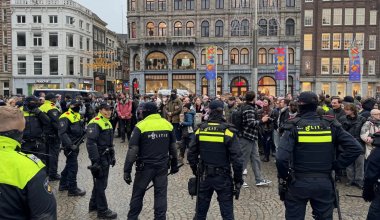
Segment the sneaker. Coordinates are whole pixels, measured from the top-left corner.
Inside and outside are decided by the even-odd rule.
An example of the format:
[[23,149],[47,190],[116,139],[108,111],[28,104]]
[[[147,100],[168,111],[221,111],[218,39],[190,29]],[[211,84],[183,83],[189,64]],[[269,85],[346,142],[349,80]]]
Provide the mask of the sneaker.
[[247,175],[247,169],[244,169],[243,174],[243,175]]
[[101,219],[116,219],[117,217],[117,213],[112,211],[112,210],[109,209],[103,212],[98,212],[97,217]]
[[249,186],[245,181],[242,186],[244,188],[248,188]]
[[269,185],[272,181],[264,179],[256,183],[256,187],[257,186]]

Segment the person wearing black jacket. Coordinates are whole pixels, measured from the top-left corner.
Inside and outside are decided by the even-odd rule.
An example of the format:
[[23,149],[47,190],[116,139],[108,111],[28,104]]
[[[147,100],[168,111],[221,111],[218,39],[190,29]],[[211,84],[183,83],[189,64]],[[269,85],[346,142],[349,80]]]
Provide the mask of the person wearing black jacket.
[[290,100],[288,99],[281,99],[280,102],[280,107],[279,116],[277,120],[277,126],[279,129],[279,135],[282,136],[283,132],[282,127],[285,122],[285,121],[289,119],[289,110],[288,106],[290,102]]
[[371,111],[374,107],[376,103],[376,100],[372,98],[367,98],[369,99],[364,100],[362,104],[362,106],[363,110],[361,111],[359,115],[367,119],[371,116]]
[[331,100],[331,102],[333,113],[336,119],[337,119],[340,123],[342,119],[343,121],[346,116],[345,112],[342,107],[342,102],[341,98],[337,96],[333,96]]

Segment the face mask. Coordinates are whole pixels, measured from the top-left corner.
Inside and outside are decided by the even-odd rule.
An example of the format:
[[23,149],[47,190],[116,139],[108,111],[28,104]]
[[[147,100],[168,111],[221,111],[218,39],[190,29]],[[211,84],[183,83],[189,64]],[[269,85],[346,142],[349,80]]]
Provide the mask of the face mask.
[[176,99],[177,98],[176,94],[171,94],[171,99]]
[[77,113],[79,112],[80,108],[80,106],[76,106],[72,108],[73,111]]
[[0,136],[5,136],[15,140],[19,142],[20,143],[22,142],[23,138],[23,132],[15,129],[16,130],[13,130],[5,132],[0,132]]

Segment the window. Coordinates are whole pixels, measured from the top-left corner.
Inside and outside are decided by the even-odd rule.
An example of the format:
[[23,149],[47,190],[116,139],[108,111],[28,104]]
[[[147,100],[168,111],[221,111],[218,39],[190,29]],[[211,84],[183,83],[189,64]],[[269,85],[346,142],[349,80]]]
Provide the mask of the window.
[[136,28],[136,24],[137,23],[133,22],[131,24],[131,30],[132,34],[131,32],[131,38],[136,38],[136,37],[137,33],[136,35],[137,31]]
[[219,20],[217,22],[216,20],[215,27],[215,37],[223,37],[223,21]]
[[174,10],[182,10],[182,0],[174,0]]
[[294,53],[294,49],[290,48],[288,48],[288,64],[294,64],[294,60],[295,54]]
[[40,33],[34,33],[33,36],[33,45],[36,46],[42,46],[42,34]]
[[237,20],[233,20],[231,23],[231,36],[239,36],[239,21]]
[[371,10],[370,13],[370,25],[377,25],[377,10]]
[[49,65],[50,75],[58,75],[58,56],[50,56],[49,61]]
[[277,25],[277,21],[275,19],[271,19],[270,21],[269,19],[269,36],[277,36],[277,30],[278,26]]
[[240,35],[243,36],[249,36],[249,21],[246,19],[244,19],[241,23],[241,28],[240,32],[241,30]]
[[240,0],[241,2],[240,6],[243,8],[248,8],[249,6],[249,0]]
[[210,0],[201,0],[201,9],[209,9],[210,7]]
[[52,33],[49,33],[49,46],[52,47],[57,47],[58,45],[58,33],[54,32],[50,32]]
[[201,65],[206,65],[206,51],[204,48],[201,52]]
[[262,48],[260,50],[259,48],[258,55],[258,63],[261,64],[266,64],[266,49]]
[[217,49],[217,64],[219,65],[223,65],[223,50],[221,49]]
[[343,61],[343,74],[344,74],[348,75],[349,73],[349,58],[344,58]]
[[83,76],[83,59],[84,58],[80,57],[80,72],[79,70],[80,76]]
[[173,68],[171,69],[180,69],[184,70],[189,69],[194,69],[196,68],[195,63],[195,58],[192,54],[187,51],[183,51],[178,53],[174,56],[172,64],[173,64]]
[[332,58],[332,74],[341,74],[341,58]]
[[154,11],[154,8],[155,0],[146,0],[146,11]]
[[[87,65],[87,69],[86,67],[87,71],[87,76],[90,76],[90,69]],[[87,64],[91,64],[91,61],[88,57],[87,60]]]
[[2,41],[3,45],[7,45],[7,40],[8,42],[7,38],[8,40],[7,31],[3,30],[2,35]]
[[42,75],[42,56],[34,56],[34,75]]
[[345,50],[349,49],[353,41],[353,33],[344,33],[344,48]]
[[204,37],[209,37],[209,22],[207,21],[203,21],[201,24],[201,36]]
[[243,64],[249,64],[249,53],[248,49],[244,48],[240,51],[240,63]]
[[358,47],[364,49],[364,33],[356,33],[355,40]]
[[259,21],[259,25],[258,23],[259,29],[259,36],[267,36],[267,20],[263,19],[262,19],[260,20]]
[[195,0],[186,0],[186,10],[194,10],[195,8]]
[[73,25],[75,21],[74,17],[68,16],[66,16],[66,24],[71,25]]
[[167,27],[166,23],[162,22],[160,24],[159,22],[159,26],[158,35],[161,36],[166,36],[166,33]]
[[146,27],[147,29],[147,36],[154,36],[154,28],[155,28],[153,23],[152,22],[148,22]]
[[83,21],[81,20],[79,20],[79,28],[82,29],[83,29]]
[[369,50],[376,50],[376,35],[369,35]]
[[17,18],[17,23],[21,24],[22,23],[26,23],[26,19],[25,15],[18,15]]
[[88,23],[86,23],[86,31],[90,31],[90,24]]
[[239,53],[238,49],[234,48],[236,49],[232,49],[231,51],[230,58],[230,63],[233,64],[239,64]]
[[24,47],[26,46],[26,36],[25,32],[17,32],[17,46]]
[[7,12],[6,8],[3,8],[2,11],[2,21],[5,22],[6,22],[7,18]]
[[182,23],[178,21],[176,23],[175,21],[174,28],[174,36],[182,36]]
[[83,36],[80,36],[79,43],[80,49],[83,50]]
[[330,25],[331,23],[331,9],[323,9],[322,12],[322,25]]
[[286,35],[289,36],[294,36],[295,32],[295,23],[293,19],[290,19],[286,20]]
[[336,50],[340,50],[341,48],[341,33],[333,33],[333,49]]
[[158,10],[161,11],[166,11],[166,0],[158,0]]
[[202,95],[208,95],[208,79],[207,81],[206,77],[202,77],[201,80],[201,89]]
[[4,54],[3,57],[3,68],[4,72],[8,72],[8,58],[7,54]]
[[295,0],[286,0],[286,7],[295,7]]
[[313,26],[313,10],[305,10],[304,15],[304,26]]
[[345,8],[345,25],[353,25],[353,19],[354,9],[352,8]]
[[240,6],[239,2],[240,4],[240,0],[231,0],[231,7],[234,8],[239,8]]
[[67,57],[67,65],[66,67],[67,71],[67,75],[74,75],[74,58],[72,57]]
[[26,75],[26,56],[23,55],[19,55],[18,58],[17,66],[18,74],[21,75]]
[[66,36],[66,46],[69,47],[74,47],[74,41],[73,37],[74,38],[73,34],[69,33],[67,33]]
[[365,8],[356,8],[356,25],[364,25],[365,23]]
[[334,9],[333,14],[334,12],[333,19],[333,25],[342,25],[342,8],[338,8]]
[[41,15],[33,15],[33,23],[41,23],[42,20]]
[[374,60],[368,60],[368,75],[375,75],[376,61]]
[[168,62],[167,58],[165,54],[161,52],[152,52],[146,57],[145,62],[145,69],[150,70],[167,69],[168,67]]
[[326,50],[330,49],[330,33],[322,33],[322,39],[321,46],[322,50]]
[[86,41],[86,45],[87,51],[90,51],[90,38],[87,38]]
[[275,52],[274,48],[270,48],[268,51],[268,64],[274,64],[275,59],[274,58]]
[[321,58],[321,74],[329,74],[330,68],[329,70],[330,66],[330,59],[328,58]]
[[190,21],[186,23],[186,36],[194,36],[194,22]]
[[304,37],[304,50],[307,51],[314,49],[312,48],[313,46],[313,35],[311,34],[305,34]]
[[49,22],[50,24],[54,24],[58,23],[58,16],[56,15],[49,15]]
[[216,9],[223,9],[224,7],[224,0],[216,0]]
[[129,10],[131,11],[135,11],[136,9],[136,0],[130,0],[129,3],[130,1]]

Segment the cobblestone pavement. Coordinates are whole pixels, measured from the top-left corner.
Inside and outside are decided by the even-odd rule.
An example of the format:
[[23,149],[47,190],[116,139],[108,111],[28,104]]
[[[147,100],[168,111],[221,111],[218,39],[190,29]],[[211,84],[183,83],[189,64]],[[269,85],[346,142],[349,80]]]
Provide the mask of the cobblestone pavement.
[[[284,205],[279,199],[277,192],[277,182],[275,165],[273,161],[261,164],[264,176],[274,182],[268,187],[257,187],[252,184],[252,169],[248,173],[248,182],[251,187],[242,189],[239,201],[234,199],[234,205],[235,219],[244,220],[254,219],[267,220],[284,219]],[[70,219],[82,220],[89,219],[96,219],[96,212],[88,213],[88,205],[91,193],[93,183],[90,171],[86,168],[90,163],[87,152],[83,143],[79,157],[78,186],[85,189],[88,193],[83,197],[75,198],[67,196],[67,192],[58,192],[58,182],[52,182],[58,205],[58,218],[63,220]],[[131,195],[132,187],[126,184],[123,179],[123,167],[128,145],[119,144],[120,139],[115,139],[117,160],[116,166],[110,169],[110,173],[107,191],[106,191],[109,207],[118,213],[118,219],[126,219],[129,208],[129,203]],[[168,204],[167,219],[191,219],[194,214],[195,202],[195,197],[193,201],[187,192],[187,184],[188,178],[192,176],[190,166],[186,165],[181,168],[179,173],[169,176],[168,191]],[[361,191],[353,187],[346,187],[343,183],[338,185],[340,192],[342,215],[344,220],[353,219],[365,219],[368,209],[369,204],[364,202],[361,198],[354,198],[345,196],[346,194],[361,195]],[[147,192],[144,199],[144,206],[141,214],[140,219],[144,220],[153,219],[153,206],[154,202],[152,189]],[[221,219],[218,203],[215,195],[209,208],[208,220],[217,220]],[[62,153],[60,157],[59,170],[63,169],[65,158]],[[306,219],[311,219],[311,210],[309,206]],[[333,219],[338,219],[336,212]]]

